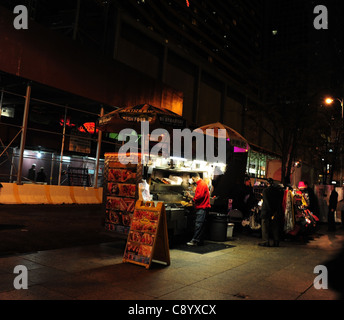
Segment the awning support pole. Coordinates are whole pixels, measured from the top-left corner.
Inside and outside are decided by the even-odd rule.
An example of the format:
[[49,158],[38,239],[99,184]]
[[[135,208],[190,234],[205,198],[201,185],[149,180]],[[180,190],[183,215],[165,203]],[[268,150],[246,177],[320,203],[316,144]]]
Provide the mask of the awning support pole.
[[65,106],[65,111],[63,127],[63,133],[61,147],[60,158],[59,169],[58,184],[60,187],[61,183],[61,176],[62,172],[63,156],[64,152],[65,136],[66,127],[67,113],[67,109]]
[[[100,153],[101,149],[102,137],[102,132],[100,129],[98,132],[97,153],[96,151],[96,165],[94,175],[94,188],[98,188],[98,181],[99,163]],[[102,106],[100,113],[100,117],[103,117],[104,115],[104,109]]]

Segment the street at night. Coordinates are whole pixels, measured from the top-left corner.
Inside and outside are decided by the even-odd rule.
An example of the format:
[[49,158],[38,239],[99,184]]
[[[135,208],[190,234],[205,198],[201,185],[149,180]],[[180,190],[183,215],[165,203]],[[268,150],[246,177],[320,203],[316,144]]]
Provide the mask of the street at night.
[[[2,240],[0,258],[1,289],[0,294],[2,300],[178,300],[339,300],[343,294],[342,278],[344,231],[340,230],[335,234],[326,232],[326,225],[322,225],[316,233],[307,239],[284,240],[279,248],[261,248],[257,245],[259,238],[258,234],[235,233],[231,239],[220,243],[225,246],[220,250],[202,254],[188,251],[178,242],[170,247],[171,265],[168,267],[155,263],[150,270],[122,262],[125,243],[123,239],[116,239],[103,234],[101,209],[95,206],[89,208],[68,206],[53,209],[45,206],[34,206],[29,209],[21,206],[12,209],[7,206],[3,209],[0,223]],[[25,265],[28,269],[29,290],[14,290],[13,283],[15,276],[13,270],[16,265]],[[329,289],[316,290],[314,286],[314,281],[318,274],[313,271],[317,265],[329,266]]]
[[259,316],[266,306],[252,302],[339,301],[344,299],[344,36],[344,5],[341,1],[279,0],[216,1],[154,0],[0,0],[0,301],[47,300],[109,300],[128,318],[153,317],[203,316],[217,318],[239,306]]

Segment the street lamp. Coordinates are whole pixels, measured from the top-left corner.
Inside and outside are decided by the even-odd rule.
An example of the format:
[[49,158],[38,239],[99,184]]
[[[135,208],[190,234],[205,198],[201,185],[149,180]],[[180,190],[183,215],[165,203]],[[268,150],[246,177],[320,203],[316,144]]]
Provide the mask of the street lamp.
[[[343,99],[336,98],[336,100],[338,100],[340,102],[342,110],[342,121],[344,118],[344,99],[342,98]],[[334,103],[335,99],[329,97],[325,99],[325,103],[328,105],[330,105]],[[343,126],[343,123],[342,124]]]
[[[342,111],[341,117],[342,119],[342,127],[341,125],[342,131],[342,135],[344,131],[344,98],[341,99],[337,98],[334,99],[334,98],[329,97],[325,99],[325,103],[328,105],[330,105],[334,103],[335,99],[340,102],[341,107]],[[343,168],[343,156],[341,153],[341,186],[343,186],[343,174],[342,172]]]

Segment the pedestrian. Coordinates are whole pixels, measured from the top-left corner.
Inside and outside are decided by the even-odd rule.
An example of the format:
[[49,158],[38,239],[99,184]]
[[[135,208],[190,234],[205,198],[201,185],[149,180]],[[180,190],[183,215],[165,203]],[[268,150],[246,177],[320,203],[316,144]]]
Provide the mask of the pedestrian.
[[335,213],[337,208],[338,200],[338,194],[335,189],[335,186],[333,185],[332,184],[331,189],[332,191],[329,199],[328,216],[328,232],[329,230],[331,232],[336,231],[335,218]]
[[195,194],[193,198],[189,192],[185,193],[191,198],[192,198],[195,210],[196,217],[193,237],[191,241],[186,244],[189,246],[195,246],[203,244],[205,229],[208,211],[210,207],[210,197],[208,185],[201,179],[199,173],[192,173],[191,176],[192,181],[196,184]]
[[282,216],[283,210],[282,211],[283,194],[279,188],[275,185],[273,179],[269,178],[268,181],[268,186],[263,192],[263,202],[261,212],[261,218],[262,236],[263,242],[259,243],[258,246],[270,247],[269,235],[271,230],[273,238],[273,246],[278,248],[280,240],[280,233],[282,220]]
[[251,180],[249,176],[246,175],[244,179],[244,184],[243,205],[243,209],[244,219],[250,218],[251,210],[257,203],[258,202],[254,194],[253,188],[251,184]]
[[344,198],[338,202],[337,211],[338,213],[340,210],[341,214],[341,221],[342,227],[344,230]]
[[36,177],[36,164],[32,164],[32,167],[29,169],[28,174],[28,179],[32,181],[35,181]]
[[37,173],[37,177],[36,182],[46,182],[46,175],[44,171],[44,167],[41,167],[39,172]]

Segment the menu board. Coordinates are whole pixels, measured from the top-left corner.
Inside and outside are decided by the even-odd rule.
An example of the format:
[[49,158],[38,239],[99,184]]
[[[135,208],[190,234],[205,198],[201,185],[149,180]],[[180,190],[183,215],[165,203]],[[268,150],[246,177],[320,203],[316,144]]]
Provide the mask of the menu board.
[[105,229],[120,234],[127,236],[129,232],[131,222],[135,207],[135,204],[138,197],[138,183],[142,178],[142,166],[129,164],[125,165],[119,161],[117,153],[106,153],[105,156],[104,179],[105,207]]
[[156,205],[154,202],[146,202],[139,200],[136,204],[134,213],[131,222],[130,232],[129,232],[125,251],[123,261],[133,263],[150,268],[153,258],[156,262],[163,262],[169,265],[170,261],[167,228],[165,207],[163,203],[159,201]]

